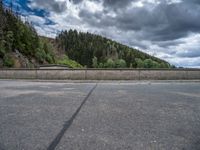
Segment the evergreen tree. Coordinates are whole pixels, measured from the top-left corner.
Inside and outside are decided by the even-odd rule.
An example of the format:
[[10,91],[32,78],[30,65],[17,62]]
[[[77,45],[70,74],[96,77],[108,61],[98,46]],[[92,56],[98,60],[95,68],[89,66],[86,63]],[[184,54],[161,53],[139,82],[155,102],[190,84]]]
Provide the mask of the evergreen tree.
[[[137,67],[146,67],[148,68],[155,67],[155,62],[159,64],[162,63],[166,65],[166,67],[168,63],[162,60],[155,57],[149,55],[138,50],[118,43],[108,39],[101,36],[88,33],[78,32],[75,30],[68,30],[70,31],[65,31],[60,33],[56,38],[56,40],[60,43],[62,43],[62,48],[63,46],[66,52],[66,53],[71,59],[75,60],[84,66],[90,67],[94,67],[94,57],[96,57],[98,61],[99,67],[110,67],[114,65],[110,65],[114,63],[116,63],[118,59],[123,60],[124,60],[126,65],[123,66],[130,68],[131,67],[135,68]],[[113,66],[116,67],[122,67],[120,66],[122,65],[118,64]],[[136,58],[137,58],[141,59],[137,62],[136,63]],[[145,61],[145,66],[143,61]],[[158,66],[156,63],[156,67]]]
[[[28,58],[33,58],[37,60],[38,62],[43,63],[47,61],[48,62],[53,63],[54,59],[50,50],[49,49],[49,43],[45,43],[45,45],[40,39],[36,31],[31,23],[27,22],[23,23],[18,16],[14,14],[11,10],[9,11],[5,9],[1,0],[0,3],[0,55],[0,59],[4,61],[4,66],[11,67],[13,63],[12,59],[9,53],[17,51],[21,53]],[[11,4],[11,8],[13,7],[12,1]]]

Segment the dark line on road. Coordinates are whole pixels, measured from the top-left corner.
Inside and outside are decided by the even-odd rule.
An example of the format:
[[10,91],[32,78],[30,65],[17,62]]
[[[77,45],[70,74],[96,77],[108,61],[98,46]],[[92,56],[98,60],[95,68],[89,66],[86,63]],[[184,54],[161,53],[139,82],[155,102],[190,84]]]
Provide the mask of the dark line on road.
[[71,125],[72,125],[73,121],[76,117],[87,100],[92,93],[95,89],[97,87],[97,83],[90,91],[84,99],[81,104],[76,111],[69,120],[64,123],[66,124],[64,124],[62,129],[57,135],[55,138],[48,147],[47,150],[55,150],[56,146],[58,145],[64,134]]

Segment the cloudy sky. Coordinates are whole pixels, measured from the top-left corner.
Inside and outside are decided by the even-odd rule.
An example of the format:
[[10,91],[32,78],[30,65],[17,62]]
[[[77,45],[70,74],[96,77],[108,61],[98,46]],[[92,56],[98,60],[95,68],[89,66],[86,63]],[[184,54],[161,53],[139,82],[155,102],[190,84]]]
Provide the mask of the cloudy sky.
[[[127,45],[138,48],[143,51],[155,56],[163,59],[177,66],[190,67],[196,67],[200,68],[200,0],[13,0],[15,4],[15,9],[17,5],[21,14],[22,15],[27,17],[29,21],[32,21],[39,34],[53,37],[62,30],[76,29],[80,31],[89,32],[102,35]],[[7,4],[12,0],[5,0]]]

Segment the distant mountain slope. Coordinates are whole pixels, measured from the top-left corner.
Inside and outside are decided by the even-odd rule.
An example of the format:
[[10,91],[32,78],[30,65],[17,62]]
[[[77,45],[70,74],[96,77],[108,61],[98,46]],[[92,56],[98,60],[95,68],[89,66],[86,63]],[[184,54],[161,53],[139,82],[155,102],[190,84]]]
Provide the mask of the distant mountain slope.
[[56,42],[58,43],[59,47],[62,47],[70,58],[80,63],[81,65],[89,67],[102,68],[169,68],[172,66],[167,62],[165,61],[155,57],[149,55],[136,49],[126,46],[111,40],[101,36],[88,33],[78,32],[75,30],[68,30],[70,31],[65,31],[56,37]]

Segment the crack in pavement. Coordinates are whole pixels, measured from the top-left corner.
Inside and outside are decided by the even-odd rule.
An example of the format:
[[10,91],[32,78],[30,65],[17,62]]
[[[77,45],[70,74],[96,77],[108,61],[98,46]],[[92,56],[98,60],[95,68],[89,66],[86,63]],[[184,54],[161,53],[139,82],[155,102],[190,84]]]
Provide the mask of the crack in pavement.
[[97,82],[95,85],[90,91],[84,99],[81,104],[76,111],[69,120],[64,123],[66,124],[64,124],[62,129],[61,130],[50,144],[47,149],[48,150],[55,150],[56,147],[59,143],[65,133],[69,128],[72,124],[74,119],[75,119],[78,114],[83,106],[86,102],[89,97],[95,89],[97,86]]

